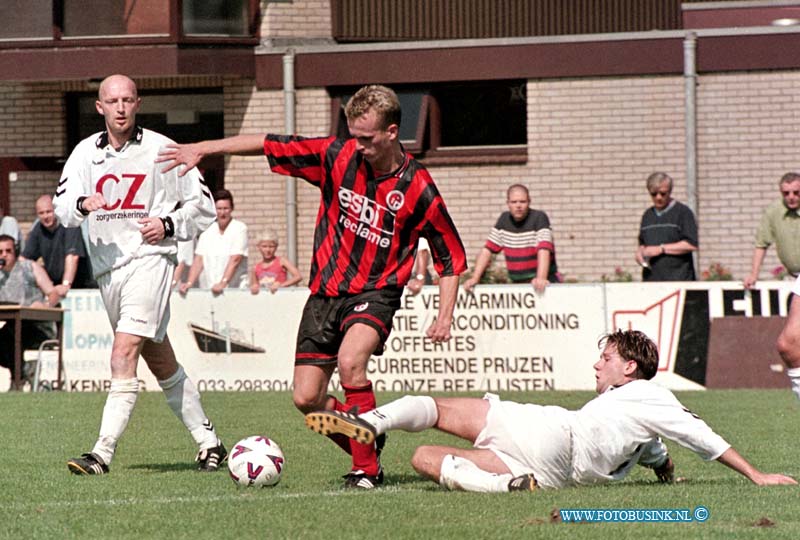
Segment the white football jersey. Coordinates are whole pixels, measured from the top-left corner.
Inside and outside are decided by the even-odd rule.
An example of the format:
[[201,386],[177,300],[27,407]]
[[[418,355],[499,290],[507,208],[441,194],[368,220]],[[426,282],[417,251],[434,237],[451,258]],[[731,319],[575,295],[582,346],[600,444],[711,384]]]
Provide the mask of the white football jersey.
[[[55,214],[66,227],[76,227],[87,221],[84,233],[95,277],[122,266],[135,258],[153,254],[163,254],[175,261],[177,253],[177,240],[191,240],[209,227],[216,217],[213,199],[198,170],[194,168],[179,178],[177,168],[162,174],[163,163],[155,163],[159,148],[174,141],[158,133],[137,126],[131,139],[118,151],[111,146],[104,131],[82,140],[75,148],[66,162],[54,199]],[[154,245],[147,244],[141,236],[139,219],[150,217],[164,218],[169,216],[174,224],[174,235]],[[107,203],[106,207],[84,216],[77,208],[78,199],[96,192],[102,193]]]
[[582,484],[622,479],[636,463],[652,466],[659,463],[666,454],[666,449],[657,437],[663,437],[674,441],[698,454],[705,460],[716,459],[731,446],[726,441],[714,432],[706,423],[683,406],[671,391],[646,380],[637,380],[609,390],[590,401],[574,414],[571,425],[572,429],[573,482]]

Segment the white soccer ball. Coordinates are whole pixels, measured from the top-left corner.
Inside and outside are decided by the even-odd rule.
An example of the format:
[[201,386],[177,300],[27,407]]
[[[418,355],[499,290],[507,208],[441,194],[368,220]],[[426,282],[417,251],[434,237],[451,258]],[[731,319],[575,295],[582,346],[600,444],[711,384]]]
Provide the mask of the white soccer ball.
[[230,453],[228,461],[229,474],[237,485],[244,486],[266,487],[275,485],[280,481],[285,464],[285,460],[282,450],[276,442],[264,436],[252,436],[241,440],[235,444]]

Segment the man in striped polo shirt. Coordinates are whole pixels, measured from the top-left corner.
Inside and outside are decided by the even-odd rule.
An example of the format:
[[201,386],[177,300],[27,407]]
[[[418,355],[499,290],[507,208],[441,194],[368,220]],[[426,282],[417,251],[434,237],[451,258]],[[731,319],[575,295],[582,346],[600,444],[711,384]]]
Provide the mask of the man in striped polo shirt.
[[491,262],[493,255],[504,251],[509,278],[514,283],[531,283],[537,292],[543,292],[548,283],[560,281],[557,272],[553,236],[548,216],[544,212],[530,208],[530,198],[528,190],[524,185],[514,184],[507,189],[507,203],[509,210],[500,215],[477,259],[472,276],[463,283],[465,290],[470,291],[478,283]]
[[[371,382],[367,379],[367,367],[371,354],[381,354],[390,332],[394,313],[399,309],[403,288],[412,274],[419,237],[427,238],[435,268],[440,277],[438,314],[426,334],[431,342],[448,342],[460,275],[467,269],[464,247],[443,201],[428,171],[403,148],[399,141],[400,104],[395,92],[381,85],[370,85],[359,90],[346,104],[345,113],[351,138],[272,135],[243,135],[186,145],[171,145],[161,153],[159,161],[168,162],[165,172],[183,164],[181,172],[195,166],[203,156],[213,154],[266,155],[272,172],[304,179],[321,190],[309,282],[310,293],[299,327],[295,359],[293,399],[296,407],[305,413],[323,409],[345,412],[357,407],[361,413],[374,409],[376,402]],[[363,444],[335,434],[330,438],[352,456],[352,469],[345,477],[345,487],[371,489],[382,483],[384,474],[377,457],[382,442]],[[329,381],[337,367],[345,398],[344,403],[327,392]]]

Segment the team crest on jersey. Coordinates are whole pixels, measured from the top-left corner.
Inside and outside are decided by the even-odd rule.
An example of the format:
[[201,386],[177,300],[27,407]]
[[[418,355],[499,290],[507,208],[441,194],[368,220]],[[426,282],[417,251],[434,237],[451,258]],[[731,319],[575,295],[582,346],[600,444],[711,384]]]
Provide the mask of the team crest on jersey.
[[355,312],[362,312],[368,308],[369,302],[365,302],[356,306],[354,309]]
[[395,190],[391,190],[388,194],[386,198],[386,203],[389,209],[395,212],[399,210],[403,206],[404,202],[404,195],[401,191]]

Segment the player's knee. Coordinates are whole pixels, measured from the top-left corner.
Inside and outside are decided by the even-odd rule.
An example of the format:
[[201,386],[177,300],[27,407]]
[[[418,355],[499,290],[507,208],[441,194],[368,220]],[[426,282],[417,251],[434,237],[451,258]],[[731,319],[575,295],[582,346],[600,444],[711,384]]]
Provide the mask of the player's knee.
[[324,401],[319,398],[319,396],[313,396],[295,391],[293,395],[293,402],[296,408],[304,414],[307,414],[314,411],[319,410],[324,408]]
[[420,446],[415,450],[411,460],[411,465],[417,473],[427,476],[431,476],[432,458],[432,451],[433,447],[427,446]]
[[800,349],[797,337],[793,331],[786,329],[783,330],[779,336],[776,344],[777,350],[784,362],[786,364],[790,367],[796,367],[800,366]]

